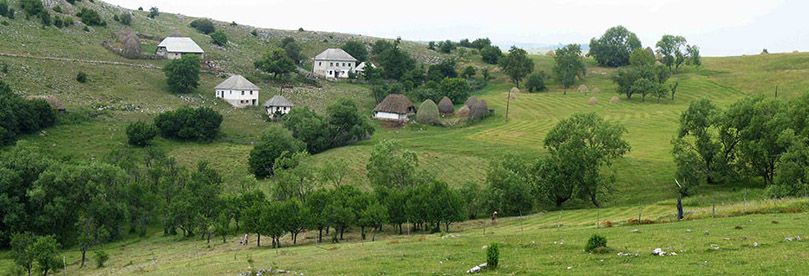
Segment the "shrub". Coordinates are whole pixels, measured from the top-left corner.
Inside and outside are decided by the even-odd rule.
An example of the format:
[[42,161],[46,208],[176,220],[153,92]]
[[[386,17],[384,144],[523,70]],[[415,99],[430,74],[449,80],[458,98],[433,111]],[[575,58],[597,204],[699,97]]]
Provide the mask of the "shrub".
[[598,248],[607,248],[607,239],[604,237],[597,234],[594,234],[587,242],[586,246],[585,247],[585,252],[589,252],[588,253],[592,252]]
[[13,93],[10,87],[0,80],[0,146],[12,144],[16,139],[19,134],[32,133],[55,124],[56,120],[56,114],[48,103],[43,99],[29,100],[25,99],[18,95]]
[[543,91],[546,89],[545,82],[545,75],[541,72],[539,73],[534,73],[530,75],[526,81],[526,88],[527,88],[529,92],[536,92]]
[[119,21],[120,23],[124,25],[131,25],[132,19],[132,17],[130,13],[128,12],[123,12],[119,17],[118,15]]
[[177,93],[187,93],[192,91],[197,88],[199,84],[200,62],[199,57],[192,55],[183,55],[180,59],[176,59],[171,61],[163,68],[170,91]]
[[499,263],[499,247],[497,243],[492,243],[487,249],[487,267],[492,268],[490,269],[495,269],[498,267]]
[[128,125],[126,131],[128,139],[128,144],[141,147],[149,145],[151,141],[157,134],[157,129],[151,124],[144,122],[140,121]]
[[255,29],[253,30],[249,33],[253,36],[258,36],[258,31]]
[[87,81],[87,77],[86,73],[82,72],[79,72],[76,77],[76,81],[78,81],[80,83],[86,83]]
[[89,26],[106,26],[106,22],[105,21],[101,19],[100,15],[95,10],[84,8],[82,8],[76,15],[80,18],[83,23]]
[[20,3],[21,7],[27,16],[39,16],[41,13],[46,12],[45,8],[41,0],[21,0]]
[[440,124],[439,113],[438,106],[430,99],[426,100],[420,105],[416,115],[416,120],[418,123],[435,125]]
[[216,136],[223,120],[222,115],[207,107],[193,108],[187,107],[183,107],[173,111],[169,111],[159,114],[154,120],[154,124],[157,128],[163,137],[184,140],[188,140],[208,142],[213,140]]
[[454,102],[458,102],[465,101],[469,96],[471,88],[466,80],[459,78],[446,78],[441,81],[440,85],[440,89],[443,95],[447,96],[451,100]]
[[96,263],[96,267],[98,268],[102,268],[109,259],[109,256],[105,251],[101,250],[96,250],[94,253],[94,259]]
[[213,22],[207,19],[196,19],[190,23],[190,26],[202,33],[206,34],[210,34],[214,32],[215,30],[215,26],[214,28]]
[[221,31],[217,31],[211,34],[212,42],[217,45],[222,46],[226,46],[228,42],[228,39],[225,33]]
[[2,0],[1,2],[0,0],[0,16],[6,16],[8,17],[9,8],[8,4],[6,0]]
[[438,108],[440,113],[445,115],[454,113],[454,107],[453,103],[448,97],[444,96],[440,101],[438,105]]
[[503,56],[502,51],[496,46],[486,46],[480,50],[480,53],[483,61],[488,64],[498,64],[499,59]]
[[260,140],[256,143],[249,156],[249,165],[251,170],[257,178],[265,178],[274,174],[274,166],[276,159],[286,152],[295,153],[305,150],[305,144],[295,139],[288,130],[278,126],[272,126],[265,132]]
[[151,7],[149,11],[148,17],[153,19],[158,16],[159,16],[159,9],[156,7]]

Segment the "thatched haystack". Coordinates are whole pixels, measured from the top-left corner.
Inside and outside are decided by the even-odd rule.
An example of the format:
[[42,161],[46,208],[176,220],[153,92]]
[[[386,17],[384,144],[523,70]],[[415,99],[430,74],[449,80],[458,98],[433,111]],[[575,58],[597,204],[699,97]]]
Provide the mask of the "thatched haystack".
[[479,100],[471,109],[470,107],[469,115],[469,119],[472,120],[479,120],[484,118],[488,116],[489,114],[489,110],[486,101],[482,100]]
[[447,115],[455,113],[454,112],[454,105],[450,99],[448,97],[444,96],[439,102],[438,104],[438,108],[439,112],[443,115]]
[[468,98],[464,105],[469,108],[471,108],[475,105],[477,104],[478,100],[476,96],[473,96]]
[[587,93],[589,92],[589,88],[585,85],[583,84],[581,85],[577,88],[577,91],[580,93]]
[[591,105],[597,105],[598,103],[598,99],[595,97],[591,97],[590,99],[589,97],[588,104]]
[[470,110],[468,106],[465,105],[459,109],[455,114],[458,116],[467,117],[469,114]]
[[614,96],[610,99],[610,103],[615,104],[620,103],[620,98],[618,96]]
[[419,107],[416,114],[416,120],[418,123],[435,125],[440,124],[440,120],[439,109],[438,107],[432,100],[428,99],[423,102]]
[[597,87],[592,87],[591,89],[591,93],[596,94],[600,93],[602,91]]

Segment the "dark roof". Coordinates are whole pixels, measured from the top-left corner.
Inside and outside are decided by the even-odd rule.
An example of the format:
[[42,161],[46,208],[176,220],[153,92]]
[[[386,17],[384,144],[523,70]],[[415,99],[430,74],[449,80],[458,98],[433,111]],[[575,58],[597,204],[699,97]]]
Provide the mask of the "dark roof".
[[314,59],[317,60],[323,60],[330,61],[328,60],[339,61],[346,61],[355,62],[358,60],[352,56],[342,49],[338,48],[329,48],[317,55]]
[[241,90],[260,90],[260,88],[242,76],[240,75],[234,75],[232,76],[215,87],[215,89]]
[[263,105],[266,107],[293,107],[294,105],[284,97],[279,95],[275,95],[277,96],[274,96]]
[[383,112],[401,114],[407,114],[411,112],[414,107],[410,100],[405,96],[401,94],[390,94],[380,103],[374,108],[374,112]]

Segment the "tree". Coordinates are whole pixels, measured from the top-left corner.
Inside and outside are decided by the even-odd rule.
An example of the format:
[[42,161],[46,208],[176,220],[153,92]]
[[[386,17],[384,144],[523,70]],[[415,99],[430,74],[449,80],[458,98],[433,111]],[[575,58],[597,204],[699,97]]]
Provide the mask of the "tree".
[[56,259],[57,249],[59,245],[56,239],[52,236],[47,236],[37,237],[29,249],[32,256],[42,274],[46,276],[48,275],[49,271],[58,269],[59,262]]
[[285,75],[295,70],[295,62],[286,54],[285,50],[280,49],[276,49],[265,55],[264,54],[263,58],[254,62],[254,66],[258,69],[264,72],[272,74],[276,78],[280,75]]
[[640,93],[645,101],[645,96],[649,94],[654,94],[660,100],[663,96],[667,95],[669,90],[664,84],[670,76],[670,72],[665,66],[659,65],[654,66],[630,66],[626,68],[618,69],[612,77],[613,82],[617,84],[618,88],[616,90],[618,93],[627,95],[627,99],[631,99],[632,96]]
[[482,211],[484,198],[480,187],[477,183],[470,181],[466,181],[458,192],[463,200],[464,206],[464,213],[466,214],[468,219],[474,219],[478,218],[478,214]]
[[213,43],[219,46],[225,46],[228,44],[228,40],[227,36],[224,32],[220,31],[216,31],[210,35]]
[[699,47],[695,45],[689,45],[687,46],[686,47],[686,53],[687,57],[686,64],[689,65],[697,66],[701,66],[701,57]]
[[418,123],[430,125],[440,125],[440,117],[437,105],[430,99],[426,100],[420,105],[416,115],[416,120]]
[[299,233],[304,230],[307,224],[307,220],[310,216],[310,212],[300,200],[296,199],[290,199],[282,202],[279,207],[279,218],[283,219],[279,222],[286,231],[290,233],[294,244],[297,244],[297,238]]
[[[372,201],[372,203],[366,206],[362,211],[359,216],[358,223],[361,228],[361,238],[364,240],[366,236],[365,229],[369,227],[373,229],[379,229],[388,221],[388,212],[387,208],[383,205],[376,201]],[[372,236],[372,241],[375,241],[376,230],[374,230],[374,234]]]
[[345,179],[349,172],[346,168],[348,167],[348,163],[342,159],[333,160],[335,159],[330,159],[322,166],[320,171],[318,175],[322,184],[330,184],[335,187],[342,186]]
[[538,92],[543,91],[546,89],[545,82],[545,77],[544,72],[540,72],[538,73],[534,73],[530,75],[526,81],[526,85],[525,85],[529,92]]
[[11,255],[16,265],[23,268],[29,276],[32,274],[33,265],[35,260],[34,252],[32,250],[32,246],[35,242],[35,238],[32,234],[28,233],[16,233],[11,236]]
[[585,63],[581,57],[581,50],[579,44],[568,44],[570,45],[557,49],[554,56],[555,64],[553,69],[556,76],[559,81],[563,86],[565,90],[570,87],[575,83],[576,78],[582,79],[586,73]]
[[336,101],[331,105],[327,107],[327,115],[326,119],[329,127],[329,132],[332,138],[332,147],[336,147],[345,145],[368,138],[373,134],[374,129],[366,116],[361,113],[355,103],[351,100],[343,98]]
[[451,53],[451,51],[455,49],[457,46],[456,44],[449,40],[447,40],[438,43],[438,48],[439,52],[444,53]]
[[273,194],[276,200],[298,199],[304,201],[309,193],[316,189],[316,184],[314,170],[305,160],[310,156],[305,152],[284,152],[276,160],[273,167],[277,180],[273,188]]
[[322,242],[323,230],[328,227],[328,215],[325,211],[327,205],[329,205],[332,200],[332,194],[331,190],[323,189],[317,189],[309,195],[304,203],[309,211],[308,229],[313,230],[318,229],[318,243]]
[[299,64],[306,58],[302,51],[301,47],[294,38],[290,37],[285,37],[281,42],[281,47],[289,58],[297,64]]
[[355,40],[350,40],[343,44],[341,48],[360,62],[364,62],[367,60],[369,53],[367,48],[365,44],[359,41]]
[[527,172],[528,168],[524,159],[513,155],[507,155],[492,163],[487,174],[486,181],[487,185],[486,190],[486,204],[489,212],[497,211],[499,213],[508,216],[527,214],[533,210],[535,201],[531,196],[531,188],[529,184]]
[[[718,175],[725,166],[722,151],[722,146],[717,135],[720,112],[710,100],[702,99],[691,103],[688,109],[681,114],[680,121],[680,126],[677,137],[673,142],[675,162],[678,166],[678,174],[685,189],[684,195],[688,195],[688,188],[695,186],[700,182],[690,179],[690,175],[701,176],[710,184],[717,183]],[[695,167],[699,169],[695,171],[687,171]]]
[[519,88],[519,84],[522,79],[533,71],[534,67],[534,63],[528,56],[526,51],[515,46],[512,46],[507,55],[499,61],[499,65],[515,84]]
[[214,140],[219,131],[223,119],[222,115],[210,108],[206,107],[193,108],[187,107],[182,107],[176,110],[163,112],[154,119],[154,124],[163,137],[184,140],[207,142]]
[[332,142],[329,130],[328,123],[325,118],[321,117],[308,107],[294,109],[283,117],[283,125],[292,132],[293,137],[305,143],[308,152],[314,154],[324,151],[332,147]]
[[85,25],[92,26],[106,26],[106,22],[101,18],[97,11],[90,9],[85,8],[81,8],[81,10],[76,14],[81,20]]
[[131,25],[132,19],[132,15],[128,12],[123,12],[119,17],[119,22],[124,25],[128,25],[127,26]]
[[457,62],[453,59],[447,59],[438,64],[430,65],[427,71],[427,79],[434,81],[439,82],[446,78],[454,78],[458,76],[458,74],[455,68]]
[[374,146],[372,150],[368,161],[366,165],[367,176],[372,185],[391,188],[404,188],[415,184],[416,180],[416,169],[418,165],[418,160],[417,156],[414,152],[406,150],[402,150],[400,145],[396,141],[384,140]]
[[472,48],[476,48],[476,49],[480,50],[488,46],[491,46],[491,40],[488,38],[478,38],[471,42],[471,44]]
[[[386,79],[400,80],[405,73],[415,68],[415,62],[410,55],[399,48],[398,43],[392,45],[375,56],[382,70],[382,76]],[[377,48],[375,45],[374,52]],[[367,71],[368,66],[366,66]]]
[[260,140],[256,143],[253,149],[250,153],[249,160],[250,169],[257,178],[265,178],[273,175],[273,167],[277,158],[281,156],[284,152],[288,152],[295,153],[304,150],[305,145],[301,142],[297,140],[286,129],[276,126],[272,126],[262,136]]
[[212,21],[208,19],[197,19],[193,20],[190,24],[191,27],[204,34],[210,34],[214,32],[215,32],[215,27]]
[[175,93],[190,93],[198,87],[200,78],[199,76],[200,70],[200,59],[195,55],[183,55],[180,59],[176,59],[169,62],[163,69],[170,92],[171,91]]
[[477,72],[476,69],[472,66],[467,66],[462,73],[461,76],[466,79],[470,79],[474,77],[475,76]]
[[597,207],[601,207],[598,196],[604,193],[609,193],[612,189],[613,178],[602,175],[599,170],[603,167],[609,167],[614,160],[621,157],[630,150],[630,146],[622,137],[626,131],[625,127],[607,122],[594,113],[583,114],[579,113],[562,120],[550,130],[544,141],[545,147],[561,166],[570,172],[566,176],[572,181],[576,181],[579,196],[588,199]]
[[128,142],[130,145],[142,147],[148,145],[151,141],[157,134],[157,130],[153,124],[145,123],[147,122],[138,121],[127,126],[126,132],[128,138]]
[[149,11],[148,17],[153,19],[158,16],[159,16],[159,9],[156,7],[151,7]]
[[779,143],[778,139],[785,130],[789,129],[789,119],[785,111],[787,107],[784,102],[776,98],[753,97],[742,100],[730,106],[726,112],[727,120],[725,128],[732,131],[737,131],[739,140],[737,147],[738,160],[744,171],[762,177],[764,184],[769,185],[773,183],[775,173],[779,164],[778,160],[787,149],[789,143]]
[[600,66],[613,67],[618,67],[630,64],[630,54],[636,49],[641,48],[641,43],[637,36],[622,26],[617,26],[609,29],[599,39],[593,38],[590,42],[590,50],[589,55],[594,57]]
[[467,100],[471,91],[469,84],[466,80],[459,78],[444,78],[440,83],[440,89],[442,96],[448,97],[451,101],[456,102],[463,102]]
[[499,60],[503,56],[502,52],[499,47],[495,46],[484,46],[480,51],[481,56],[483,61],[488,64],[498,64]]
[[577,167],[569,167],[562,163],[560,158],[554,155],[543,158],[539,158],[529,169],[531,174],[529,179],[533,183],[535,196],[538,196],[541,202],[548,202],[557,207],[561,207],[566,202],[575,196],[575,192],[578,187],[578,183],[573,178],[565,177],[575,171]]
[[779,143],[788,147],[788,148],[780,157],[778,161],[779,163],[773,180],[773,184],[766,188],[768,195],[774,198],[781,198],[793,196],[796,197],[806,197],[809,193],[809,173],[806,169],[809,165],[809,148],[807,148],[807,138],[799,136],[792,130],[788,130],[783,132],[779,137]]
[[631,53],[630,58],[630,65],[635,66],[651,66],[655,64],[656,58],[653,52],[650,52],[645,49],[637,48]]
[[687,41],[683,36],[665,35],[656,44],[658,54],[662,56],[661,62],[671,70],[673,66],[675,73],[680,65],[686,61],[686,54],[685,50]]

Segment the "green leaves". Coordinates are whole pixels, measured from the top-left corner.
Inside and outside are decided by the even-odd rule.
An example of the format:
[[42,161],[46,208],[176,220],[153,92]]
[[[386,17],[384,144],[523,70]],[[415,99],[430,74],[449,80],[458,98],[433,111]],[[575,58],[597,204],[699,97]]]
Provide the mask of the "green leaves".
[[598,39],[593,38],[590,42],[590,50],[589,55],[593,56],[601,66],[612,67],[618,67],[628,65],[630,61],[630,54],[636,49],[641,48],[641,43],[637,36],[622,26],[617,26],[609,29]]
[[171,92],[178,93],[187,93],[191,92],[199,86],[200,60],[198,56],[190,54],[186,54],[179,59],[173,60],[166,65],[163,70],[167,79],[167,83]]
[[583,60],[581,56],[581,52],[580,45],[576,44],[569,44],[567,46],[557,49],[554,56],[555,64],[553,70],[557,78],[562,85],[566,89],[572,86],[577,78],[582,79],[586,73],[586,68]]
[[527,53],[525,50],[512,46],[507,55],[499,60],[499,65],[515,84],[518,88],[520,82],[524,77],[533,72],[534,66],[533,61],[529,58]]

